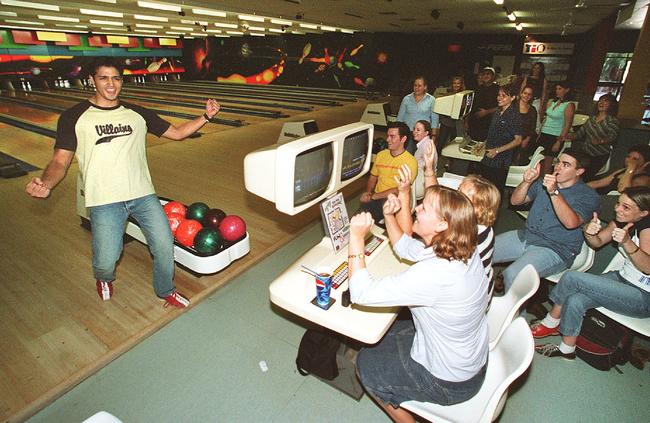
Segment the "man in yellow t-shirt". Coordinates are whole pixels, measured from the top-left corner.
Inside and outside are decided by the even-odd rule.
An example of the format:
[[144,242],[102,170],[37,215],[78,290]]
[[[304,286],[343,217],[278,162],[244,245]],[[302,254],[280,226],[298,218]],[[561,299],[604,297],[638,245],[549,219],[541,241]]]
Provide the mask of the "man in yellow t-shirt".
[[412,176],[412,183],[415,179],[418,171],[417,161],[409,152],[405,150],[405,144],[408,138],[410,131],[407,125],[402,122],[397,122],[388,124],[387,137],[388,148],[378,153],[370,172],[370,176],[366,187],[366,191],[361,195],[360,200],[362,209],[371,213],[373,217],[377,222],[383,219],[382,207],[388,195],[392,193],[397,195],[397,183],[394,176],[399,176],[398,170],[404,163],[410,168]]

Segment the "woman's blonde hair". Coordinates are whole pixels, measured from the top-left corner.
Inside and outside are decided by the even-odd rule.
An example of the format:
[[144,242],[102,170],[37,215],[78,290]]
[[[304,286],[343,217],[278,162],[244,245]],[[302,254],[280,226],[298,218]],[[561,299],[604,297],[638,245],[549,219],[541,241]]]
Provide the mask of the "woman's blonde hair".
[[[500,203],[500,193],[496,186],[485,178],[479,175],[474,174],[470,174],[463,179],[459,187],[465,195],[467,195],[473,205],[477,219],[478,224],[483,225],[488,227],[493,226],[496,220]],[[462,190],[463,187],[468,189]]]
[[447,229],[436,236],[432,242],[432,247],[437,257],[449,260],[459,260],[465,263],[474,253],[477,243],[476,216],[472,204],[465,195],[455,190],[439,185],[435,185],[427,188],[424,201],[428,201],[432,206],[437,208],[441,218],[447,222]]

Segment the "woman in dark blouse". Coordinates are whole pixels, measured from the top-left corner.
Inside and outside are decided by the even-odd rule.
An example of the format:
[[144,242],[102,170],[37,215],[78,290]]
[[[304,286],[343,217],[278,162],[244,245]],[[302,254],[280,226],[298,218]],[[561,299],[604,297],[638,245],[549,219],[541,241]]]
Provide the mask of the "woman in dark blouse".
[[499,87],[497,102],[498,108],[493,116],[486,141],[486,149],[484,157],[477,167],[477,172],[493,183],[503,195],[508,170],[513,158],[513,151],[522,143],[522,119],[517,104],[515,103],[516,95],[513,87],[508,85]]
[[521,146],[516,155],[518,157],[513,161],[518,164],[527,164],[530,151],[530,140],[536,138],[537,109],[532,105],[533,95],[533,87],[529,86],[524,86],[520,93],[518,102],[517,102],[522,119],[522,141]]

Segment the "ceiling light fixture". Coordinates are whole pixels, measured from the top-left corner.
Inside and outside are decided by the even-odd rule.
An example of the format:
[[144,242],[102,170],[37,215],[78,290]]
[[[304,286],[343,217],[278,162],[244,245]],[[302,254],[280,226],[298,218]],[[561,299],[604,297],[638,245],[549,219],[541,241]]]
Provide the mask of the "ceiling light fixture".
[[107,25],[122,26],[125,24],[122,22],[116,21],[96,20],[92,20],[92,19],[88,22],[98,25]]
[[146,24],[136,23],[135,26],[139,28],[147,28],[162,29],[163,27],[162,25],[158,25]]
[[38,18],[44,20],[50,20],[54,21],[69,22],[78,23],[81,21],[80,20],[76,18],[72,18],[57,16],[42,15],[38,15]]
[[505,0],[494,0],[494,3],[498,5],[503,5],[504,1]]
[[45,25],[45,24],[41,22],[29,21],[21,20],[5,19],[5,22],[8,23],[20,24],[29,25],[38,25],[42,26]]
[[214,24],[216,27],[227,28],[235,29],[238,28],[238,25],[234,24],[225,23],[215,22]]
[[106,16],[110,17],[123,18],[123,13],[117,12],[113,12],[97,10],[89,9],[85,9],[81,8],[83,9],[79,9],[79,12],[83,14],[89,15]]
[[301,23],[298,25],[303,28],[310,29],[316,29],[318,28],[317,25],[313,24]]
[[182,8],[179,6],[168,4],[158,3],[143,1],[138,1],[137,3],[139,7],[146,8],[148,8],[156,10],[164,10],[168,11],[181,12]]
[[199,15],[213,16],[218,17],[226,17],[226,13],[221,11],[217,11],[206,9],[200,9],[196,8],[198,9],[192,9],[192,13]]
[[0,11],[0,16],[6,16],[15,17],[18,15],[14,12],[10,12]]
[[515,27],[518,31],[522,31],[523,27],[522,23],[518,22],[519,23],[516,23]]
[[168,22],[168,18],[155,16],[145,15],[133,14],[134,18],[137,20],[155,21],[160,22]]
[[516,16],[514,12],[509,12],[508,14],[507,12],[507,17],[511,22],[515,22],[516,20]]
[[241,14],[237,17],[241,20],[251,21],[258,22],[263,22],[266,20],[262,17],[251,15],[247,15]]
[[15,0],[0,0],[0,4],[7,6],[30,8],[42,10],[46,10],[59,12],[60,10],[59,6],[39,3]]
[[271,19],[270,22],[274,24],[281,25],[292,26],[293,23],[290,21],[279,19]]

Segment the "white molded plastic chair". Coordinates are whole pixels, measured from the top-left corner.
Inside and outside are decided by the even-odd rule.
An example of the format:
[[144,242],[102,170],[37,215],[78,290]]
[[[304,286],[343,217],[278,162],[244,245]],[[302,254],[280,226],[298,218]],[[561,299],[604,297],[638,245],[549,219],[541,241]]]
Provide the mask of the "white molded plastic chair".
[[82,422],[83,423],[122,423],[122,421],[116,417],[109,413],[105,411],[100,411]]
[[467,401],[449,406],[413,401],[404,402],[399,406],[430,421],[452,423],[465,423],[474,422],[487,423],[496,420],[504,407],[507,396],[507,391],[511,383],[526,371],[532,361],[534,353],[534,341],[529,326],[523,318],[519,317],[512,322],[506,329],[495,349],[489,352],[489,361],[485,381],[477,394]]
[[595,176],[598,176],[606,174],[609,170],[610,169],[611,157],[611,150],[607,161],[603,166],[596,174]]
[[[616,321],[629,328],[645,336],[650,337],[650,318],[637,318],[623,315],[602,307],[598,307],[597,310]],[[602,272],[604,273],[615,270],[620,270],[622,267],[624,262],[624,258],[620,252],[617,252],[610,262],[606,269]]]
[[572,127],[580,126],[584,124],[588,120],[590,116],[588,115],[581,114],[575,113],[573,119],[572,123]]
[[508,326],[513,320],[522,306],[538,289],[540,282],[539,275],[533,266],[530,264],[524,267],[515,278],[511,287],[502,297],[493,297],[487,314],[489,337],[490,350],[494,349],[502,335]]
[[575,258],[570,268],[566,270],[560,272],[553,275],[549,275],[543,279],[556,283],[560,280],[561,276],[569,270],[573,270],[577,271],[584,272],[588,271],[592,266],[594,261],[595,255],[595,251],[584,241],[580,252]]
[[506,186],[511,187],[515,187],[519,185],[523,179],[523,175],[526,170],[535,166],[544,159],[543,150],[545,149],[540,145],[535,151],[531,157],[530,163],[526,165],[516,166],[510,166],[509,169],[506,180]]

